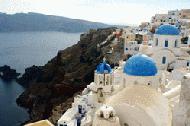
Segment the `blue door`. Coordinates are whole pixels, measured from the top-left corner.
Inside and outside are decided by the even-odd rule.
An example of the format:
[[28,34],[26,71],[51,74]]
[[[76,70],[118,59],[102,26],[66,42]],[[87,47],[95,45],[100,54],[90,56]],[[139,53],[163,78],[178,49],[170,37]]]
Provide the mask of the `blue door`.
[[81,126],[81,119],[79,119],[81,118],[77,119],[77,126]]
[[168,47],[168,40],[165,40],[165,47]]

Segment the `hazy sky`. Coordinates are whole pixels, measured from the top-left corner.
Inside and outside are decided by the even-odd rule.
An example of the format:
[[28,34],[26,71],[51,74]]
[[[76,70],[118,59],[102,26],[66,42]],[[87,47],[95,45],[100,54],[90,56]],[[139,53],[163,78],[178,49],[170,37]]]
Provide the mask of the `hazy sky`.
[[25,12],[36,12],[46,14],[63,16],[73,18],[90,20],[91,21],[96,21],[113,24],[138,24],[143,21],[149,21],[151,17],[152,16],[156,13],[166,13],[167,11],[168,10],[186,8],[190,8],[190,0],[0,0],[0,12],[12,13]]

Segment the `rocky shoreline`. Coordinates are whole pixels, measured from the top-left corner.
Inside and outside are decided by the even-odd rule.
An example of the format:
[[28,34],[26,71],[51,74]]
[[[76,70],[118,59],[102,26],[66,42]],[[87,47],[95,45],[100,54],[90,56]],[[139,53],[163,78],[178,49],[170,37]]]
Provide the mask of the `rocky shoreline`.
[[13,69],[9,66],[7,65],[3,65],[5,66],[1,66],[0,69],[0,78],[4,81],[11,81],[15,79],[17,79],[17,78],[20,74],[21,73],[17,73],[15,69]]
[[[74,95],[82,90],[88,84],[93,81],[94,75],[93,75],[97,65],[105,57],[107,58],[109,63],[113,65],[118,64],[119,59],[121,59],[122,55],[122,49],[116,49],[115,53],[109,54],[107,52],[114,47],[115,48],[123,48],[123,45],[119,44],[114,45],[110,46],[113,39],[115,39],[115,36],[112,36],[109,41],[108,39],[106,44],[102,45],[101,46],[101,42],[104,42],[110,34],[111,35],[117,28],[107,28],[103,29],[91,30],[87,33],[81,34],[80,41],[76,44],[64,50],[59,51],[56,57],[49,61],[46,65],[42,66],[33,66],[26,69],[22,77],[18,78],[17,81],[27,89],[16,99],[18,105],[26,108],[29,110],[30,118],[29,122],[37,121],[43,119],[49,119],[55,124],[59,116],[66,110],[70,105],[72,101]],[[118,58],[113,59],[113,55]],[[58,116],[55,115],[58,114]]]

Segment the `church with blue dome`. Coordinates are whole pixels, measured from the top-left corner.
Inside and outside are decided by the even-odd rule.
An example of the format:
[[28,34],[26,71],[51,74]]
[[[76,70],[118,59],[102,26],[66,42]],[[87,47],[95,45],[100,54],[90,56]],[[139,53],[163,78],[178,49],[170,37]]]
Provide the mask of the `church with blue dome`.
[[[181,42],[181,37],[182,39],[180,32],[178,28],[172,25],[166,24],[168,25],[161,25],[157,28],[155,33],[153,37],[153,42],[150,48],[145,47],[147,46],[141,45],[141,49],[140,52],[147,55],[150,55],[154,60],[158,69],[161,70],[166,70],[171,71],[177,68],[182,67],[187,67],[188,63],[189,65],[189,60],[188,55],[186,51],[182,49],[185,45]],[[184,57],[182,58],[177,58],[179,57]]]
[[179,35],[180,33],[179,29],[177,27],[170,25],[162,25],[156,30],[155,34],[162,35]]
[[155,63],[152,58],[149,57],[143,54],[137,54],[128,59],[124,67],[124,73],[128,74],[126,75],[137,76],[155,76],[157,73],[157,68]]
[[96,72],[100,74],[111,73],[112,71],[112,70],[109,64],[108,63],[107,64],[105,60],[97,66]]

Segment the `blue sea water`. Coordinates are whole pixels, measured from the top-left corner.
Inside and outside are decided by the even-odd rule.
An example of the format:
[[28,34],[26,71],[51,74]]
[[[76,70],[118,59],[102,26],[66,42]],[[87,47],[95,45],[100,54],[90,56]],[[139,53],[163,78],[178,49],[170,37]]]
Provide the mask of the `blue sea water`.
[[[74,33],[54,32],[11,32],[7,33],[0,33],[0,66],[5,65],[9,65],[13,68],[17,70],[17,72],[23,73],[25,68],[26,68],[33,65],[43,65],[46,63],[57,54],[58,50],[64,49],[78,42],[80,38],[80,33]],[[28,115],[26,110],[17,106],[16,101],[16,99],[24,90],[25,89],[14,81],[12,82],[5,82],[0,79],[0,126],[18,126],[24,121],[28,119]]]

